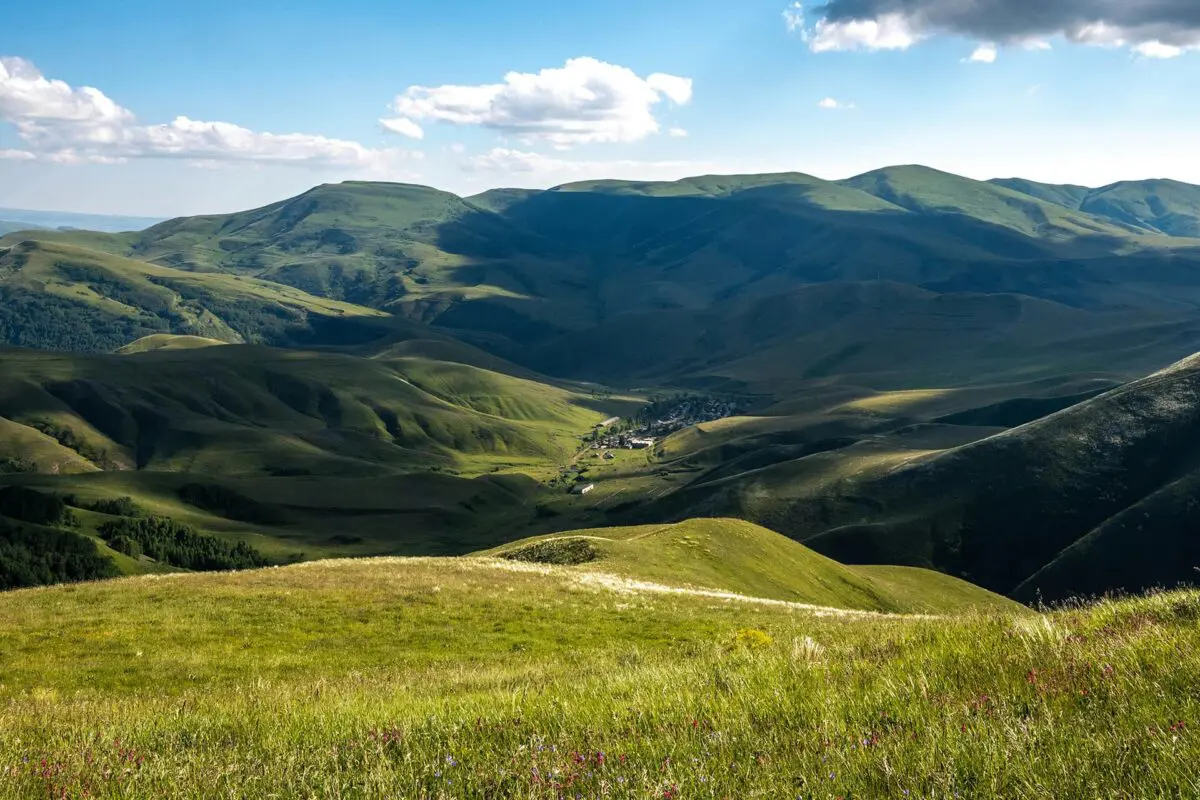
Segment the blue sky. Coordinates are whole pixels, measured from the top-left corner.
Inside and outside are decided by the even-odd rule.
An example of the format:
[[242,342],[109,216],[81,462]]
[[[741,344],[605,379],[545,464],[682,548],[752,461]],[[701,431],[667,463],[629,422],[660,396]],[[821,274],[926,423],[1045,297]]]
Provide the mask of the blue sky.
[[1199,131],[1200,25],[1185,8],[1174,17],[1156,0],[1061,0],[1062,16],[1043,15],[1027,29],[1011,27],[1014,6],[1031,0],[823,0],[803,8],[782,0],[610,0],[478,2],[229,2],[183,3],[58,0],[7,12],[0,53],[0,206],[161,216],[229,211],[272,202],[323,182],[357,178],[419,182],[466,194],[497,186],[543,186],[594,177],[668,179],[709,172],[801,171],[836,179],[890,164],[921,163],[978,178],[1014,176],[1097,185],[1132,178],[1169,177],[1200,183]]

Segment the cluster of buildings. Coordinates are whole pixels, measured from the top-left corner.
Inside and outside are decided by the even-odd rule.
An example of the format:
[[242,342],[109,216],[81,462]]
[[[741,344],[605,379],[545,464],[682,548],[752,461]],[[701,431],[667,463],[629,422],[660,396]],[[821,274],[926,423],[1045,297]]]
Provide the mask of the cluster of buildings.
[[690,426],[727,417],[738,413],[737,405],[733,401],[715,398],[688,396],[652,403],[640,412],[637,418],[624,423],[618,418],[612,418],[597,426],[590,438],[591,449],[603,452],[605,458],[613,458],[610,451],[620,449],[638,450],[654,447],[657,442],[674,432]]

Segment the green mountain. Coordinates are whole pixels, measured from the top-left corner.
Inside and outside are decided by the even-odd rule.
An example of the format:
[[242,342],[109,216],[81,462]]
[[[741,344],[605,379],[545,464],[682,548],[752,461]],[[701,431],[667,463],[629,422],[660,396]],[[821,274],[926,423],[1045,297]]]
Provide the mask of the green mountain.
[[[314,295],[381,309],[423,323],[540,371],[557,370],[568,341],[603,341],[613,328],[636,331],[670,314],[684,330],[708,322],[714,309],[740,315],[756,301],[795,294],[812,284],[886,281],[940,294],[1021,294],[1092,312],[1131,308],[1183,318],[1200,303],[1190,264],[1199,258],[1200,241],[1169,236],[1138,223],[1095,215],[993,183],[979,182],[920,167],[895,167],[835,183],[800,174],[705,176],[667,183],[600,181],[566,185],[549,191],[496,190],[466,200],[430,188],[400,184],[349,183],[321,186],[290,200],[244,213],[173,220],[134,234],[45,233],[40,240],[68,242],[185,271],[228,273],[288,285]],[[635,373],[663,378],[678,372],[679,364],[663,364],[661,369]],[[757,342],[730,358],[753,355]],[[1087,320],[1076,320],[1071,331],[1089,328]]]
[[1200,187],[1171,180],[1153,180],[1122,182],[1096,189],[1072,186],[1056,186],[1015,179],[991,181],[992,183],[1121,225],[1130,226],[1147,232],[1179,237],[1200,237]]

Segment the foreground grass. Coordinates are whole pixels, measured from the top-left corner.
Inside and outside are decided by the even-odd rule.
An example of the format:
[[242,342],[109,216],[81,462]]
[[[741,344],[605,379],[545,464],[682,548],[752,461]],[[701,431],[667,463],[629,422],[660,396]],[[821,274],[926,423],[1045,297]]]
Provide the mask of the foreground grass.
[[1174,593],[1039,616],[1002,614],[946,618],[803,610],[791,606],[677,593],[620,591],[620,584],[575,571],[481,559],[328,562],[237,574],[172,576],[8,593],[0,597],[0,792],[3,797],[803,798],[1092,798],[1195,797],[1200,790],[1200,593]]

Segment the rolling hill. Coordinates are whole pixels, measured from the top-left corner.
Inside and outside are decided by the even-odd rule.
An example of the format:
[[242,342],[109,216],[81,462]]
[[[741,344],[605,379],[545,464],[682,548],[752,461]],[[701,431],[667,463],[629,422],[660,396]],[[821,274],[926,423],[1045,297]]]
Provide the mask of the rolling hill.
[[878,567],[847,567],[819,555],[792,540],[754,524],[734,519],[697,519],[675,524],[571,531],[514,542],[484,553],[521,562],[567,565],[608,574],[634,581],[721,591],[788,602],[879,611],[942,613],[967,609],[1014,611],[1018,605],[961,581],[927,570]]
[[234,476],[274,474],[379,475],[435,466],[465,468],[472,459],[552,461],[574,452],[570,439],[604,417],[592,399],[571,391],[470,366],[407,356],[370,358],[247,346],[158,348],[130,354],[86,356],[12,350],[0,352],[0,418],[72,443],[73,455],[53,450],[73,464],[81,454],[96,468],[210,473]]

